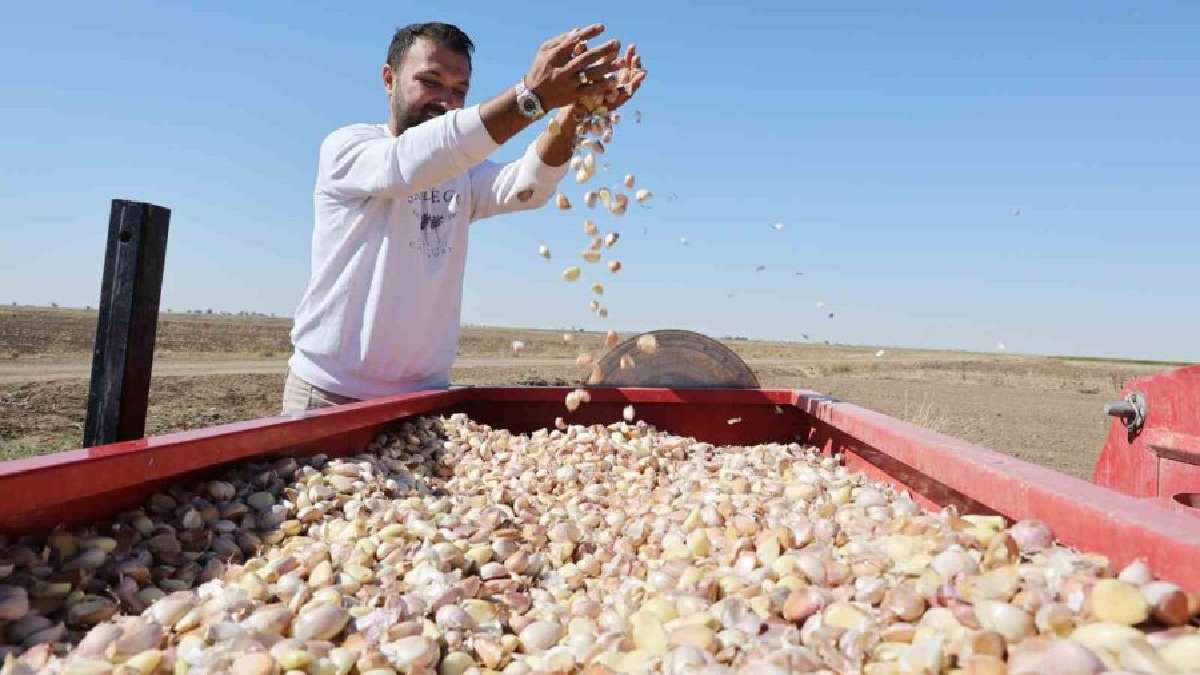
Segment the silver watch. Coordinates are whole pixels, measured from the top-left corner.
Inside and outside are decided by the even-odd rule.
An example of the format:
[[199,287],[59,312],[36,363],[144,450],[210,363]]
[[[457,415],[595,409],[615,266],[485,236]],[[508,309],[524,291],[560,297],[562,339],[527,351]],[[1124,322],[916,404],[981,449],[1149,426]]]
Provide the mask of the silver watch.
[[516,98],[519,109],[524,116],[532,120],[536,120],[544,116],[545,112],[543,108],[540,100],[536,94],[527,88],[523,80],[517,83],[515,87]]

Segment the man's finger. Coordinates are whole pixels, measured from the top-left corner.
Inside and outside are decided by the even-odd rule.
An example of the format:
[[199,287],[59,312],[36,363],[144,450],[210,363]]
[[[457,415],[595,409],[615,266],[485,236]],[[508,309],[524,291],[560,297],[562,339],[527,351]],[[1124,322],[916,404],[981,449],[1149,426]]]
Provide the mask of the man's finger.
[[553,39],[555,42],[587,40],[603,32],[605,26],[600,23],[594,23],[589,25],[574,28],[560,35]]
[[633,66],[633,59],[636,54],[636,44],[632,43],[627,47],[624,58],[622,60],[623,63],[628,66]]
[[556,57],[563,56],[562,52],[567,51],[572,48],[581,41],[585,41],[594,37],[603,32],[604,28],[603,24],[596,23],[589,26],[579,28],[575,28],[552,39],[547,46],[548,50],[554,52]]
[[550,49],[552,61],[554,63],[562,63],[571,57],[574,49],[584,43],[578,40],[568,38]]
[[639,70],[633,77],[631,81],[625,85],[631,96],[640,87],[646,76],[647,72],[643,70]]
[[638,91],[646,76],[646,71],[639,71],[632,81],[625,85],[623,89],[626,100],[630,99]]
[[555,49],[560,45],[564,43],[574,31],[574,30],[549,38],[541,46],[542,51],[547,51]]
[[566,47],[574,45],[577,41],[574,37],[577,33],[578,28],[555,37],[545,43],[544,50],[554,52],[560,51]]
[[563,67],[572,72],[577,72],[594,63],[619,51],[620,46],[619,41],[613,39],[598,47],[592,48],[572,59]]
[[605,27],[602,23],[592,23],[594,24],[577,29],[579,33],[576,39],[583,40],[588,40],[597,36],[604,31]]
[[647,74],[645,71],[640,71],[633,76],[631,81],[609,92],[605,97],[605,104],[611,109],[616,109],[628,102],[639,89]]

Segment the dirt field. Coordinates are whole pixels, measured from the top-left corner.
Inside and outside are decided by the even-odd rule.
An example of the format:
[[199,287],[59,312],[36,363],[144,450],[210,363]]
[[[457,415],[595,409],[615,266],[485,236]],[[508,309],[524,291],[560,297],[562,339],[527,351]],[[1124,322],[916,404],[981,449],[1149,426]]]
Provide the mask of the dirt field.
[[[813,389],[1084,478],[1090,478],[1092,467],[1106,436],[1108,421],[1102,414],[1103,402],[1114,399],[1125,379],[1169,368],[1172,364],[894,349],[877,358],[875,347],[849,347],[736,340],[726,343],[751,365],[764,386]],[[157,434],[276,414],[290,345],[290,320],[255,317],[165,314],[160,318],[147,433]],[[96,314],[82,310],[0,307],[0,460],[78,447],[82,436]],[[579,374],[573,363],[578,347],[563,344],[560,331],[466,327],[463,332],[457,365],[451,373],[455,384],[564,384],[577,382]],[[512,355],[510,345],[517,338],[528,345],[519,358]],[[600,336],[579,334],[579,344],[599,344]]]

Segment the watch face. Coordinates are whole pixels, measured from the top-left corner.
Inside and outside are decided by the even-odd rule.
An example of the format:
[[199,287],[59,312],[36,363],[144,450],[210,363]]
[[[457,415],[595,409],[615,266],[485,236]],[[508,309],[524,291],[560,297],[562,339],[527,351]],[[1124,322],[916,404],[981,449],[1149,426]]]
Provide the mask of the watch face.
[[528,112],[534,112],[536,109],[536,103],[532,100],[528,98],[524,100],[523,105],[524,109]]

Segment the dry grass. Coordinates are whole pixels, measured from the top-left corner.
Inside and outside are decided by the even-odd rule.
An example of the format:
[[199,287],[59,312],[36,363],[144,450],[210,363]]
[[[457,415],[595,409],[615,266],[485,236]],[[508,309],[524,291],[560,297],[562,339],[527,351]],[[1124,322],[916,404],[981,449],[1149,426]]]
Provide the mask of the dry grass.
[[948,429],[950,421],[948,416],[940,412],[938,407],[934,402],[932,395],[926,395],[916,402],[910,402],[906,390],[903,406],[903,411],[899,416],[899,418],[921,427],[938,432],[944,432]]

